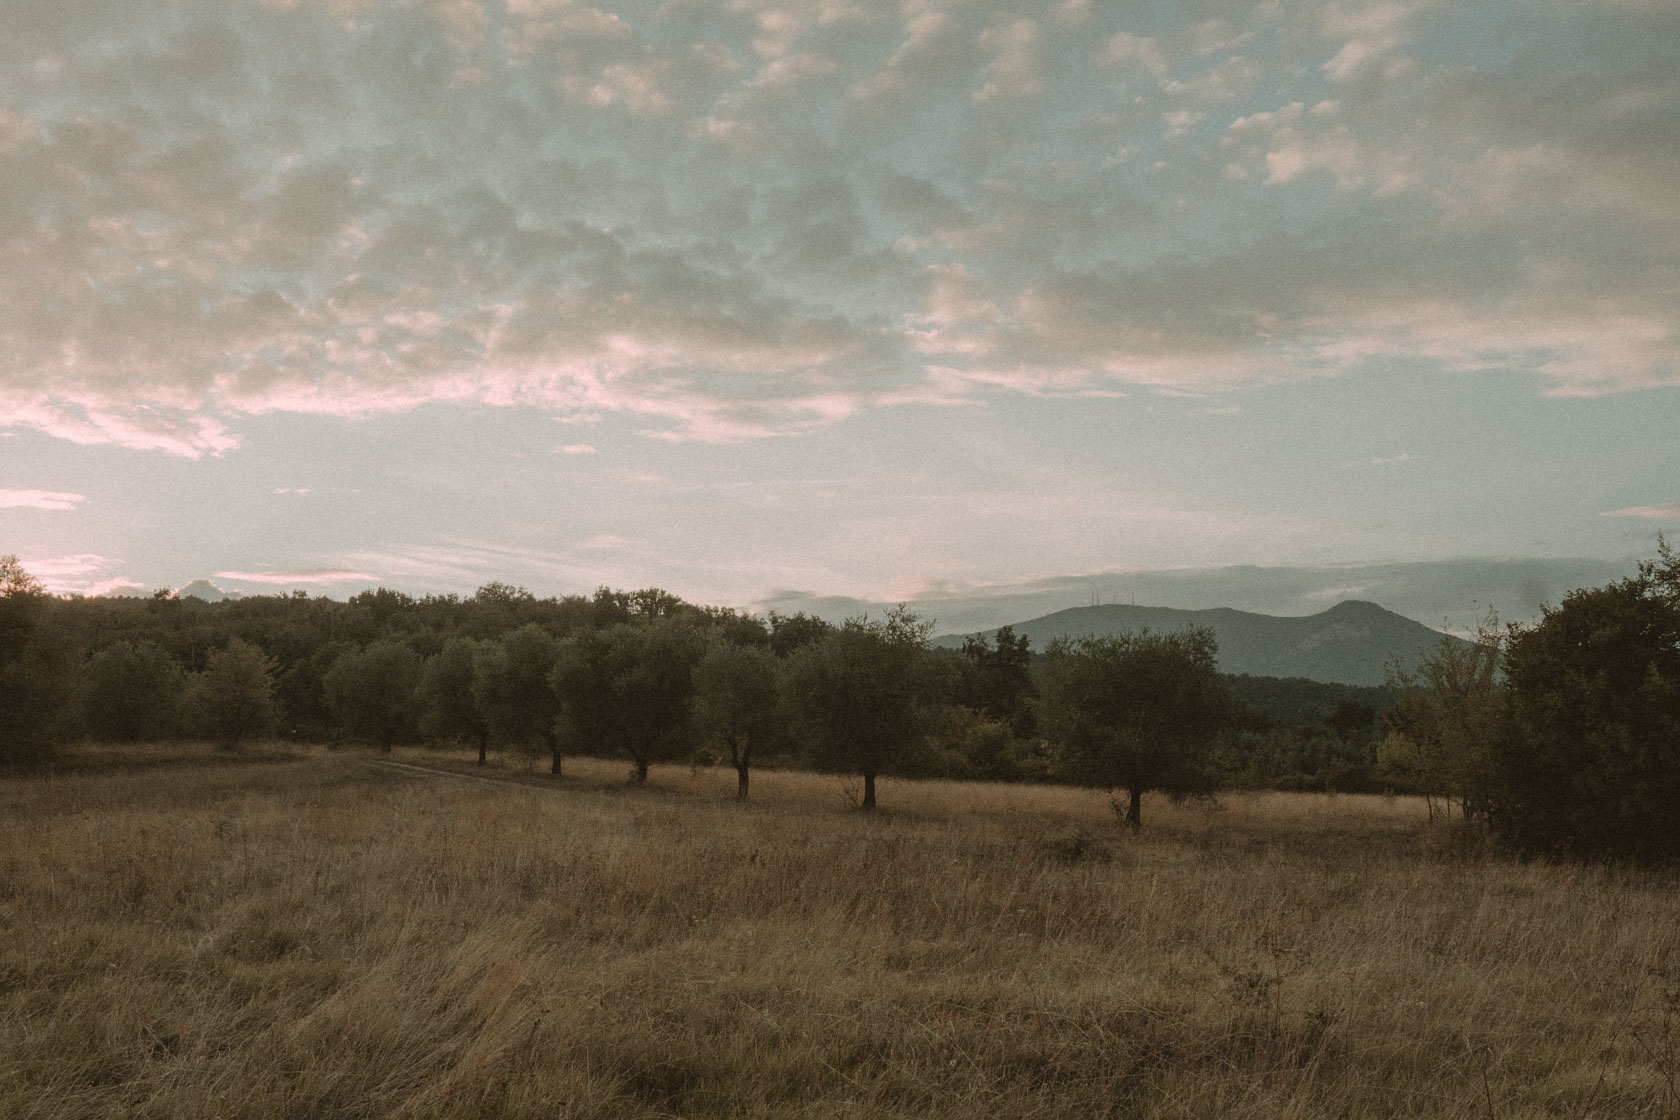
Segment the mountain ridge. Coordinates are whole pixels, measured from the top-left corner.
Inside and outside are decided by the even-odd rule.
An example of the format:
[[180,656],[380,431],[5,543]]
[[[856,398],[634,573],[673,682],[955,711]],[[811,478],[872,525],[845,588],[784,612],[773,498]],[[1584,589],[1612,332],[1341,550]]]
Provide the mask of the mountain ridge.
[[[1211,628],[1219,642],[1221,672],[1276,677],[1299,677],[1336,684],[1377,685],[1384,683],[1384,668],[1395,659],[1412,664],[1434,652],[1446,635],[1366,600],[1345,600],[1317,614],[1305,616],[1273,616],[1223,607],[1194,610],[1115,604],[1068,608],[1012,625],[1015,633],[1029,638],[1033,650],[1040,653],[1056,638],[1103,637],[1145,629],[1172,633],[1195,625]],[[946,634],[932,639],[935,646],[958,649],[970,634]],[[990,640],[998,628],[977,632]]]

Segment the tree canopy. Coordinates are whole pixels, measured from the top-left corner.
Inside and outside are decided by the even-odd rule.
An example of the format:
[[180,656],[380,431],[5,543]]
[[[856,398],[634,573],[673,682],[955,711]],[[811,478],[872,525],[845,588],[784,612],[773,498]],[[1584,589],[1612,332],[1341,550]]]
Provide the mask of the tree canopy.
[[1217,671],[1217,642],[1211,630],[1198,628],[1165,634],[1147,632],[1057,641],[1048,648],[1043,678],[1043,728],[1058,751],[1060,775],[1075,783],[1128,792],[1124,821],[1135,828],[1141,824],[1141,797],[1156,790],[1177,797],[1208,791],[1214,786],[1209,754],[1214,737],[1227,723],[1231,707],[1228,693]]
[[1651,860],[1680,860],[1680,557],[1663,541],[1658,560],[1642,564],[1636,576],[1603,587],[1573,592],[1531,628],[1511,631],[1506,661],[1511,720],[1499,752],[1500,797],[1495,824],[1516,847],[1530,852],[1600,858]]
[[688,750],[694,667],[705,652],[705,640],[690,621],[668,612],[573,636],[560,648],[551,679],[559,707],[558,726],[571,742],[622,750],[630,756],[633,765],[632,778],[638,785],[646,782],[650,764],[675,758]]
[[695,729],[705,742],[721,744],[737,774],[737,797],[744,801],[749,795],[751,766],[754,756],[780,728],[781,718],[779,662],[766,646],[742,646],[726,640],[714,640],[692,670],[695,698]]
[[900,605],[881,619],[854,618],[797,648],[789,658],[786,686],[789,703],[807,736],[812,762],[822,769],[860,774],[864,783],[860,808],[875,809],[877,777],[912,748],[921,731],[926,642],[933,626]]
[[207,658],[205,670],[194,681],[194,700],[200,722],[217,744],[228,749],[236,748],[246,741],[272,730],[277,716],[274,699],[276,662],[256,646],[235,637]]

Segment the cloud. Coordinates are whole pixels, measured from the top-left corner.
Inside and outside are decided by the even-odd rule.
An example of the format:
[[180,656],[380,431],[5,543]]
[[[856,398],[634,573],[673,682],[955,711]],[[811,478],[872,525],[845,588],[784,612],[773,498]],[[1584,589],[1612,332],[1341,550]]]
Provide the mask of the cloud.
[[1680,504],[1665,504],[1650,506],[1636,506],[1605,512],[1600,516],[1656,520],[1680,520]]
[[132,579],[118,575],[92,578],[122,562],[97,554],[83,553],[39,558],[25,558],[20,561],[25,570],[41,580],[46,589],[53,594],[78,595],[89,597],[116,595],[142,590],[142,585]]
[[991,54],[984,85],[971,96],[978,101],[1027,98],[1042,92],[1044,85],[1042,74],[1044,63],[1039,41],[1037,24],[1030,19],[1023,18],[991,27],[982,32],[979,39],[980,46]]
[[849,89],[849,97],[875,116],[907,108],[917,100],[919,95],[933,89],[966,62],[968,51],[960,24],[948,13],[934,10],[921,12],[906,20],[903,41],[878,69],[854,82]]
[[96,572],[115,561],[96,554],[72,554],[57,557],[24,559],[20,561],[25,569],[52,586],[52,581],[63,577],[78,576]]
[[85,495],[76,493],[21,489],[0,489],[0,509],[11,508],[26,508],[59,511],[74,511],[80,503],[87,501]]
[[623,552],[649,553],[647,542],[612,534],[604,534],[592,537],[578,543],[575,547],[580,551],[592,552],[590,551],[625,553]]
[[225,571],[215,573],[214,578],[234,582],[279,585],[325,585],[349,583],[379,583],[379,576],[367,572],[350,569],[325,568],[276,571],[251,572]]
[[1163,75],[1168,67],[1166,55],[1160,45],[1152,38],[1142,37],[1126,32],[1117,32],[1106,40],[1100,58],[1104,64],[1119,66],[1136,65],[1152,75]]
[[558,446],[555,450],[559,453],[572,456],[597,454],[597,450],[593,445],[579,443]]
[[391,586],[443,592],[459,592],[462,587],[481,586],[495,580],[518,582],[534,587],[585,588],[633,583],[634,572],[627,572],[618,556],[599,562],[577,562],[557,558],[552,550],[503,545],[473,540],[451,540],[431,543],[405,544],[353,553],[345,560],[382,573]]
[[[1680,384],[1680,215],[1671,202],[1680,159],[1680,12],[1661,4],[1600,5],[1586,25],[1542,5],[1510,15],[1498,43],[1465,37],[1457,6],[1395,0],[1266,4],[1142,26],[1126,6],[1066,2],[1029,15],[999,0],[949,6],[864,0],[757,0],[656,10],[614,0],[267,3],[207,11],[162,0],[18,16],[0,49],[0,229],[9,265],[0,279],[1,426],[191,458],[235,452],[251,417],[275,412],[361,417],[434,405],[542,408],[560,417],[631,414],[658,438],[721,441],[788,436],[903,402],[964,405],[993,394],[1255,387],[1409,361],[1457,371],[1526,374],[1543,393],[1590,395]],[[960,272],[995,313],[931,331],[927,276]]]

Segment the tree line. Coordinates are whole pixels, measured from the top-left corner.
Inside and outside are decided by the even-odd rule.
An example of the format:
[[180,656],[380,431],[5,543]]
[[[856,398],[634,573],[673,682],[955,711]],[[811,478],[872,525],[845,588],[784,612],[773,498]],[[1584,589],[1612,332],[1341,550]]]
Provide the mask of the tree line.
[[145,600],[52,597],[11,557],[0,557],[0,762],[38,762],[68,737],[132,742],[195,735],[232,747],[266,736],[323,742],[467,744],[483,764],[492,748],[533,753],[560,775],[565,755],[622,754],[640,783],[655,763],[694,759],[731,765],[744,799],[755,765],[802,766],[857,775],[860,806],[874,807],[880,775],[1078,783],[1117,791],[1115,810],[1135,827],[1147,791],[1194,798],[1228,787],[1420,793],[1529,851],[1639,858],[1680,856],[1680,841],[1648,839],[1662,826],[1673,836],[1680,772],[1675,682],[1680,679],[1680,563],[1664,542],[1658,558],[1618,585],[1574,593],[1533,627],[1490,628],[1469,648],[1449,642],[1418,667],[1395,666],[1386,691],[1218,674],[1216,641],[1207,630],[1060,641],[1039,653],[1008,627],[949,652],[928,647],[931,624],[905,609],[835,624],[804,614],[759,616],[692,604],[658,589],[539,599],[523,589],[492,582],[472,596],[410,596],[381,587],[341,602],[299,593],[209,604],[160,592]]

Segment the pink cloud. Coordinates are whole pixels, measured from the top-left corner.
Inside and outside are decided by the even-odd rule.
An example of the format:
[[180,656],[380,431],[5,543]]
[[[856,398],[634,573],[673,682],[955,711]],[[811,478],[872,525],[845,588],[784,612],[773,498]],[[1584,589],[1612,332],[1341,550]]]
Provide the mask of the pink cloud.
[[51,587],[55,581],[63,577],[90,574],[115,561],[95,554],[74,554],[57,557],[38,559],[24,558],[20,562],[25,569],[45,582]]
[[1625,517],[1652,520],[1680,520],[1680,503],[1631,507],[1605,512],[1600,516],[1611,517]]
[[303,569],[286,571],[256,572],[225,571],[215,573],[215,578],[238,582],[280,585],[302,584],[321,585],[354,582],[378,582],[378,576],[365,572],[347,569]]
[[78,504],[87,500],[85,495],[67,492],[58,492],[28,489],[0,489],[0,508],[28,508],[41,510],[74,511]]

